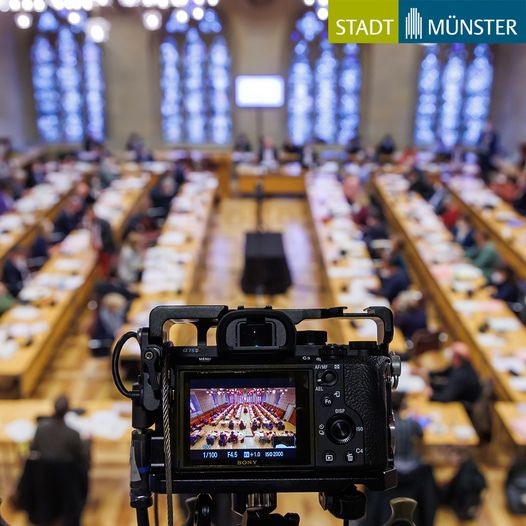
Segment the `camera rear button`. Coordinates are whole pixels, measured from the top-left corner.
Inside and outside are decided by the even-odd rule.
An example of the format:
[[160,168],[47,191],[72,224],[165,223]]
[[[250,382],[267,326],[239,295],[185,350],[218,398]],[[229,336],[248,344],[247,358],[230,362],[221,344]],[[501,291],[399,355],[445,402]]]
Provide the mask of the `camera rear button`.
[[324,458],[325,463],[333,463],[335,459],[334,454],[334,452],[330,451],[325,451],[323,455],[323,460]]
[[334,400],[332,396],[330,395],[326,395],[322,397],[321,402],[324,407],[329,407],[333,405]]
[[354,461],[354,453],[349,451],[350,452],[346,452],[345,457],[346,461],[349,463],[353,463]]

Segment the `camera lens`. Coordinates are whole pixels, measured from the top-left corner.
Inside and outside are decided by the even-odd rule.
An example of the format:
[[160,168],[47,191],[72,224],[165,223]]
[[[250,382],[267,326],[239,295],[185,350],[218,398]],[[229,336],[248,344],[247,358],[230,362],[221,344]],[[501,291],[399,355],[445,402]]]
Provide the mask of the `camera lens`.
[[354,426],[352,421],[347,417],[342,415],[334,417],[329,421],[327,426],[328,432],[328,436],[330,440],[338,444],[344,444],[351,440],[354,433]]

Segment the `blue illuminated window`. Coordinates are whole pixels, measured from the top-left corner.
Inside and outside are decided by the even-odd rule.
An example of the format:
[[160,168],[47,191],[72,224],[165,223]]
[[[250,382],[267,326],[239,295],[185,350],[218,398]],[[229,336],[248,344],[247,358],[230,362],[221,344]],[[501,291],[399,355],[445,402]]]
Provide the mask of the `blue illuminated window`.
[[469,146],[476,145],[488,116],[493,76],[493,69],[489,45],[481,44],[471,49],[459,44],[455,44],[449,47],[435,45],[426,47],[425,55],[421,63],[419,81],[419,94],[416,111],[414,140],[417,146],[429,147],[440,143],[448,149],[459,143]]
[[291,38],[293,45],[292,59],[288,77],[288,133],[294,144],[301,144],[314,139],[329,143],[345,144],[358,134],[360,113],[361,67],[358,45],[333,46],[328,43],[325,26],[312,11],[308,11],[296,22]]
[[98,45],[83,38],[82,32],[78,32],[71,26],[50,11],[45,11],[39,18],[37,25],[38,32],[32,45],[32,70],[34,97],[36,107],[37,127],[40,137],[46,142],[81,142],[88,133],[96,139],[102,141],[105,135],[104,100],[104,83],[102,69],[102,50]]
[[165,26],[166,35],[160,47],[161,77],[161,119],[165,142],[199,144],[203,143],[228,144],[231,140],[231,88],[230,55],[228,45],[221,33],[223,28],[216,12],[212,9],[206,9],[203,17],[198,23],[192,20],[181,25],[172,14]]

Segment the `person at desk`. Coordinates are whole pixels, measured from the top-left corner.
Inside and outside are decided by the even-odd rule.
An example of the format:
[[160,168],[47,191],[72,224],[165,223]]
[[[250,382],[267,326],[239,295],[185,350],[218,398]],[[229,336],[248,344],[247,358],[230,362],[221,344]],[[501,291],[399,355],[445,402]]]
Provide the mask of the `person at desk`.
[[391,134],[386,134],[381,140],[377,146],[376,151],[376,155],[379,160],[381,160],[391,156],[395,153],[396,149],[396,145],[393,138]]
[[262,141],[259,153],[258,158],[259,163],[265,166],[272,167],[277,165],[279,161],[278,151],[274,144],[274,140],[270,137],[264,137]]
[[461,342],[454,342],[451,346],[451,366],[442,371],[436,372],[430,372],[428,376],[430,385],[427,391],[430,400],[444,403],[453,402],[461,402],[468,407],[479,399],[482,391],[480,380],[471,362],[470,351],[467,345]]
[[11,189],[7,181],[5,180],[0,180],[0,215],[8,212],[13,209],[14,201]]
[[428,202],[434,195],[436,190],[431,185],[428,181],[425,174],[421,170],[414,168],[409,172],[407,177],[410,183],[408,191],[420,194]]
[[75,196],[68,200],[63,210],[61,211],[54,224],[54,231],[56,235],[57,241],[61,241],[78,226],[82,218],[83,206],[82,198]]
[[15,300],[8,290],[4,284],[0,280],[0,315],[7,311],[15,304]]
[[362,230],[362,236],[364,241],[367,245],[369,249],[372,242],[376,240],[385,239],[389,239],[389,235],[386,228],[385,223],[381,218],[377,210],[371,209],[368,213],[366,219],[366,224]]
[[112,266],[112,258],[117,249],[110,223],[105,219],[97,216],[93,207],[89,207],[86,211],[84,219],[85,226],[91,231],[93,247],[98,251],[103,274],[108,276]]
[[143,261],[142,246],[143,242],[141,234],[137,232],[130,232],[126,238],[119,256],[119,261],[117,271],[117,275],[127,286],[137,282],[143,267]]
[[23,508],[29,515],[31,522],[44,526],[55,524],[67,526],[79,526],[87,495],[89,463],[89,443],[83,442],[78,432],[66,424],[65,417],[69,410],[69,400],[64,396],[59,396],[54,403],[54,413],[51,417],[41,419],[30,447],[31,455],[25,468],[19,486],[19,496]]
[[252,146],[249,140],[247,135],[244,133],[239,133],[237,136],[233,147],[233,151],[239,153],[247,153],[252,152]]
[[29,265],[32,271],[38,270],[42,267],[49,257],[49,251],[51,243],[50,237],[53,230],[52,224],[49,221],[45,220],[38,224],[35,238],[29,250]]
[[410,340],[416,331],[427,328],[427,314],[421,291],[411,290],[400,293],[393,303],[394,321],[395,326],[400,329],[405,339]]
[[519,286],[516,274],[511,267],[506,265],[492,273],[491,283],[496,289],[492,296],[493,298],[504,301],[508,303],[515,303],[520,301],[521,292]]
[[301,148],[300,157],[300,162],[303,168],[307,169],[315,167],[318,163],[318,155],[312,142],[308,142]]
[[433,526],[438,503],[438,494],[435,480],[431,466],[423,461],[418,450],[424,435],[422,428],[418,422],[410,418],[403,416],[404,405],[404,394],[399,392],[392,392],[392,408],[396,419],[395,436],[396,447],[395,454],[395,466],[398,472],[398,487],[384,492],[380,491],[367,491],[367,509],[365,518],[358,523],[362,526],[376,526],[386,523],[389,517],[390,508],[389,503],[392,498],[402,496],[415,499],[418,504],[415,514],[415,523],[419,526]]
[[158,209],[158,213],[162,218],[166,217],[170,210],[171,203],[177,192],[177,188],[174,179],[170,176],[164,176],[151,192],[150,196],[153,208]]
[[26,187],[31,188],[40,184],[44,183],[47,175],[45,164],[40,160],[36,160],[28,165],[26,169]]
[[108,356],[115,337],[124,323],[128,303],[125,297],[115,292],[111,292],[103,297],[97,310],[94,322],[90,332],[91,341],[90,342],[90,347],[94,356],[99,357]]
[[284,141],[282,148],[282,152],[287,155],[300,155],[301,151],[301,148],[294,144],[292,140],[289,138]]
[[2,270],[2,281],[11,295],[16,298],[24,286],[24,282],[29,273],[27,268],[26,255],[24,249],[19,246],[15,246],[7,256],[4,262]]
[[408,289],[410,285],[410,281],[406,270],[397,264],[397,260],[394,258],[389,258],[384,268],[380,272],[379,276],[380,280],[380,286],[376,289],[371,289],[370,292],[375,295],[386,298],[391,304],[400,293]]
[[498,152],[499,146],[499,139],[498,135],[494,129],[492,123],[488,120],[481,134],[477,143],[477,155],[481,178],[487,183],[489,182],[490,173],[495,170],[494,159]]
[[500,267],[501,263],[497,250],[489,235],[490,234],[485,231],[480,230],[475,232],[475,246],[472,247],[466,250],[467,257],[471,259],[471,262],[483,272],[485,278],[490,281],[492,274]]
[[361,137],[359,134],[356,135],[350,138],[346,146],[346,152],[350,155],[355,155],[363,151],[363,147]]
[[468,217],[464,215],[460,215],[452,229],[452,233],[454,237],[454,241],[462,246],[465,250],[474,246],[475,244],[475,230]]
[[524,216],[526,215],[526,171],[519,177],[518,184],[518,189],[517,194],[515,198],[512,203],[513,206],[517,212]]

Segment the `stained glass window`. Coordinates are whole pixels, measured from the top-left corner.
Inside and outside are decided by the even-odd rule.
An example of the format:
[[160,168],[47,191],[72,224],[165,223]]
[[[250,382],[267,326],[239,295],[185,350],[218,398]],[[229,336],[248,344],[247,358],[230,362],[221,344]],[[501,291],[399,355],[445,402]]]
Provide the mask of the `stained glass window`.
[[291,140],[296,144],[303,144],[309,140],[316,139],[329,143],[345,144],[358,133],[360,109],[361,65],[359,54],[359,47],[355,45],[333,46],[327,42],[326,27],[312,11],[308,11],[296,22],[291,38],[293,45],[292,58],[288,78],[288,130]]
[[217,14],[213,9],[206,9],[203,18],[198,22],[191,20],[181,25],[172,13],[165,26],[166,34],[160,48],[161,76],[161,114],[163,135],[166,142],[199,144],[203,143],[228,144],[231,139],[231,89],[230,54],[226,40],[221,34],[222,26]]
[[464,121],[463,142],[468,145],[475,145],[477,142],[483,130],[485,121],[487,120],[490,106],[491,90],[493,78],[493,69],[490,50],[488,44],[479,44],[474,48],[473,59],[466,72],[466,91],[463,112]]
[[38,32],[32,46],[32,68],[34,96],[37,118],[37,129],[44,142],[81,142],[88,133],[98,140],[103,140],[105,133],[104,102],[104,83],[102,69],[102,51],[100,46],[84,38],[82,33],[50,11],[45,11],[40,15],[37,26]]
[[419,96],[416,109],[415,132],[415,144],[419,146],[431,146],[439,142],[449,149],[458,143],[471,146],[476,144],[488,115],[493,75],[490,47],[483,43],[472,48],[458,44],[450,46],[440,46],[436,45],[427,47],[420,67],[419,86]]

